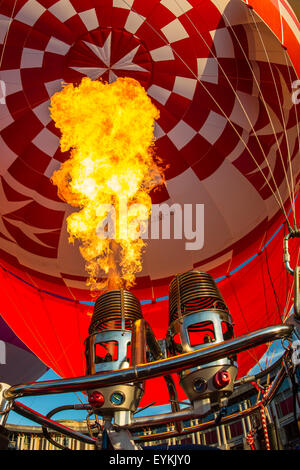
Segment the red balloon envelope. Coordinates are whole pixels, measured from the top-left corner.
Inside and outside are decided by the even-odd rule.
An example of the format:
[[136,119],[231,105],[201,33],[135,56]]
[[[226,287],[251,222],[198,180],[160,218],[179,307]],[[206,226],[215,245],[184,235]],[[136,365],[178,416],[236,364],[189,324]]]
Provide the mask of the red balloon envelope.
[[[78,247],[69,244],[65,220],[72,209],[58,198],[56,188],[49,180],[53,172],[69,156],[59,150],[59,133],[49,115],[50,98],[66,82],[79,83],[84,76],[112,81],[119,77],[133,77],[143,85],[160,112],[160,118],[156,124],[157,153],[167,165],[165,185],[152,195],[153,203],[204,204],[204,245],[187,251],[185,239],[149,240],[143,260],[143,270],[138,276],[134,291],[140,299],[154,301],[143,306],[145,316],[160,339],[165,336],[168,319],[166,300],[157,300],[168,294],[168,284],[175,274],[194,268],[209,272],[216,278],[233,316],[237,335],[281,321],[290,282],[282,266],[282,238],[285,228],[278,202],[288,211],[294,202],[299,173],[299,119],[297,107],[292,100],[293,86],[299,72],[299,23],[286,1],[253,0],[250,7],[242,0],[42,0],[4,0],[0,6],[1,36],[1,57],[0,82],[2,93],[0,109],[0,183],[1,215],[0,238],[2,315],[15,332],[40,359],[62,376],[81,375],[85,372],[83,348],[92,308],[80,303],[92,299],[85,284],[86,275]],[[246,373],[265,351],[264,346],[240,355],[240,374]],[[278,228],[278,235],[265,247],[267,242]],[[167,395],[162,393],[155,399],[164,401]],[[251,257],[251,261],[242,268],[238,267]],[[154,400],[149,392],[145,400]]]

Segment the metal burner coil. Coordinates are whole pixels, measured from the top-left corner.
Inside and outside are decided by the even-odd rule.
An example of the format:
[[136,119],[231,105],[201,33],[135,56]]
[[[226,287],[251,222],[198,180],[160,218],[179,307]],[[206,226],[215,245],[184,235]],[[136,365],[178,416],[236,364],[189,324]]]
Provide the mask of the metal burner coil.
[[143,318],[139,301],[138,300],[135,295],[128,291],[124,290],[114,290],[102,294],[96,301],[91,322],[89,329],[89,334],[109,329],[124,329],[131,330],[133,323],[137,320]]
[[222,310],[227,313],[229,312],[224,300],[212,276],[206,273],[193,270],[176,276],[171,283],[169,289],[169,324],[170,324],[179,317],[192,313],[207,309],[218,310]]

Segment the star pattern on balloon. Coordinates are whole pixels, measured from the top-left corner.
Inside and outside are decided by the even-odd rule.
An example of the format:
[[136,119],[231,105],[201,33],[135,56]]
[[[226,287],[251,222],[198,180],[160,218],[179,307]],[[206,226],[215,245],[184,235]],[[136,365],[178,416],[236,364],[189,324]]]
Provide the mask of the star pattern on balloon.
[[48,244],[43,242],[37,235],[45,234],[51,232],[56,232],[57,229],[43,229],[29,224],[22,220],[18,220],[14,214],[32,203],[32,198],[19,200],[10,200],[7,196],[4,189],[2,180],[0,178],[0,205],[1,209],[0,224],[0,235],[11,242],[16,243],[15,238],[11,232],[10,227],[11,225],[23,233],[24,236],[42,247],[52,247]]
[[148,72],[147,70],[136,63],[134,63],[134,59],[139,49],[140,45],[136,46],[114,63],[112,59],[112,33],[110,32],[102,47],[88,41],[84,41],[84,43],[89,49],[94,56],[90,59],[98,65],[88,67],[72,66],[70,68],[89,77],[94,80],[102,76],[108,71],[108,80],[110,84],[118,78],[118,71],[143,72]]
[[27,205],[31,202],[31,199],[27,199],[19,201],[9,201],[5,194],[3,187],[2,181],[0,179],[0,205],[1,209],[0,226],[0,235],[15,243],[15,239],[11,235],[7,229],[4,221],[9,214]]

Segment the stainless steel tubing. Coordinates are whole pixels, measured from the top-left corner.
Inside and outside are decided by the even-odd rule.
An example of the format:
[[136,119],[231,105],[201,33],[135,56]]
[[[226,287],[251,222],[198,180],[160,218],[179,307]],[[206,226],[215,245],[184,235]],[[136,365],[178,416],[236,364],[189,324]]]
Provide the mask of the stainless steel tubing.
[[[177,437],[192,434],[196,432],[203,431],[210,428],[215,427],[215,419],[198,425],[188,427],[183,429],[181,433],[179,433],[176,431],[170,431],[162,433],[158,433],[150,435],[146,435],[134,437],[135,442],[150,442],[150,441],[166,439],[173,437]],[[254,405],[251,409],[244,410],[240,412],[232,414],[222,418],[222,424],[228,424],[233,421],[242,417],[248,416],[259,409],[258,405]],[[195,419],[191,417],[190,419]]]
[[43,395],[70,392],[81,391],[96,388],[142,381],[148,379],[169,374],[218,360],[229,355],[235,354],[267,342],[290,336],[294,327],[287,325],[274,325],[225,342],[210,345],[202,349],[165,359],[111,372],[101,373],[101,375],[83,376],[74,378],[62,379],[52,381],[38,382],[16,385],[8,389],[4,395],[6,399],[11,400],[24,396]]
[[140,364],[146,363],[146,341],[145,324],[145,320],[138,320],[134,322],[132,329],[131,346],[131,361],[130,366],[135,367]]
[[291,231],[284,237],[283,246],[284,252],[284,256],[283,258],[286,269],[287,270],[289,274],[294,275],[294,270],[291,268],[290,263],[289,245],[288,245],[290,237],[291,238],[300,238],[300,230],[296,230],[298,231]]
[[145,363],[145,349],[146,343],[155,361],[162,359],[163,355],[159,344],[149,323],[143,319],[139,319],[134,322],[132,329],[132,361],[131,365],[134,366]]
[[286,375],[286,370],[284,366],[285,365],[283,365],[277,374],[268,393],[264,399],[262,401],[264,405],[265,406],[266,406],[270,403],[274,396],[278,388],[279,388],[287,374]]
[[[156,440],[168,439],[172,437],[177,437],[187,435],[215,427],[215,420],[207,422],[197,425],[184,428],[180,434],[176,431],[171,431],[162,433],[158,433],[150,435],[146,435],[134,437],[135,442],[148,442]],[[259,409],[259,405],[254,405],[253,407],[224,417],[222,420],[222,424],[226,425],[235,420],[240,418],[245,417],[253,413]],[[193,419],[192,417],[189,419]]]
[[[154,360],[160,360],[163,356],[160,346],[156,338],[150,325],[143,319],[135,321],[132,328],[132,361],[131,365],[136,366],[144,362],[145,360],[145,346],[148,346]],[[173,414],[181,410],[178,402],[178,398],[176,388],[173,380],[170,375],[164,375],[168,390]],[[182,429],[182,423],[178,420],[176,423],[176,428],[179,433]],[[144,421],[144,417],[139,419]]]
[[161,350],[161,348],[158,342],[150,325],[144,319],[143,321],[145,322],[146,342],[154,359],[155,360],[159,360],[163,358],[163,354]]
[[12,410],[20,415],[33,421],[43,426],[59,432],[63,434],[81,441],[89,444],[96,445],[96,439],[83,434],[69,428],[57,422],[47,418],[34,410],[19,402],[13,402],[12,406]]
[[[130,430],[138,428],[157,426],[157,425],[169,423],[175,423],[186,420],[191,419],[198,418],[202,416],[199,411],[196,410],[191,407],[183,410],[156,415],[145,416],[137,418],[134,418],[132,422],[128,427]],[[181,430],[178,430],[179,434],[180,435]]]
[[[133,428],[149,427],[172,422],[179,420],[193,419],[198,417],[195,412],[195,410],[189,409],[176,414],[171,413],[146,417],[143,417],[144,423],[142,423],[142,418],[136,419],[134,421],[130,426],[130,430]],[[215,426],[215,421],[214,420],[185,428],[179,433],[176,430],[163,433],[158,433],[150,435],[139,436],[135,438],[135,441],[142,442],[164,439],[186,435],[208,429]],[[274,396],[276,392],[282,383],[286,375],[286,371],[284,366],[282,366],[274,378],[273,384],[263,402],[264,406],[268,405]],[[259,402],[251,407],[226,416],[222,418],[222,425],[230,424],[233,421],[250,415],[258,410],[260,406]],[[285,352],[284,357],[287,356]]]
[[[176,431],[171,431],[163,433],[158,433],[150,435],[139,436],[134,438],[135,441],[140,442],[152,441],[157,440],[166,439],[172,437],[177,437],[186,435],[205,430],[211,428],[215,426],[215,419],[201,424],[184,428],[180,433]],[[224,417],[223,416],[221,424],[224,425],[230,424],[231,422],[242,418],[250,415],[259,410],[259,404],[257,404],[252,407],[238,412]],[[172,419],[161,421],[157,420],[155,423],[154,420],[143,427],[147,427],[174,421],[176,418],[172,416]],[[190,414],[192,415],[180,418],[183,420],[188,419],[194,419],[198,416]],[[142,427],[144,426],[132,426],[135,427]],[[265,405],[267,404],[265,400]],[[132,429],[130,425],[130,430]]]

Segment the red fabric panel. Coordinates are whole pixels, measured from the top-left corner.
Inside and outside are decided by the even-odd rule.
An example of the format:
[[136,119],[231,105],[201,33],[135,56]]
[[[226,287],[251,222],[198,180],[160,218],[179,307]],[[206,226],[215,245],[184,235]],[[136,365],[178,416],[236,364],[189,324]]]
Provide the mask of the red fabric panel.
[[42,293],[31,287],[0,269],[0,288],[2,308],[2,315],[17,336],[48,366],[61,376],[70,376],[81,375],[85,373],[83,341],[87,336],[90,319],[86,313],[87,309],[79,304],[62,300],[58,298]]

